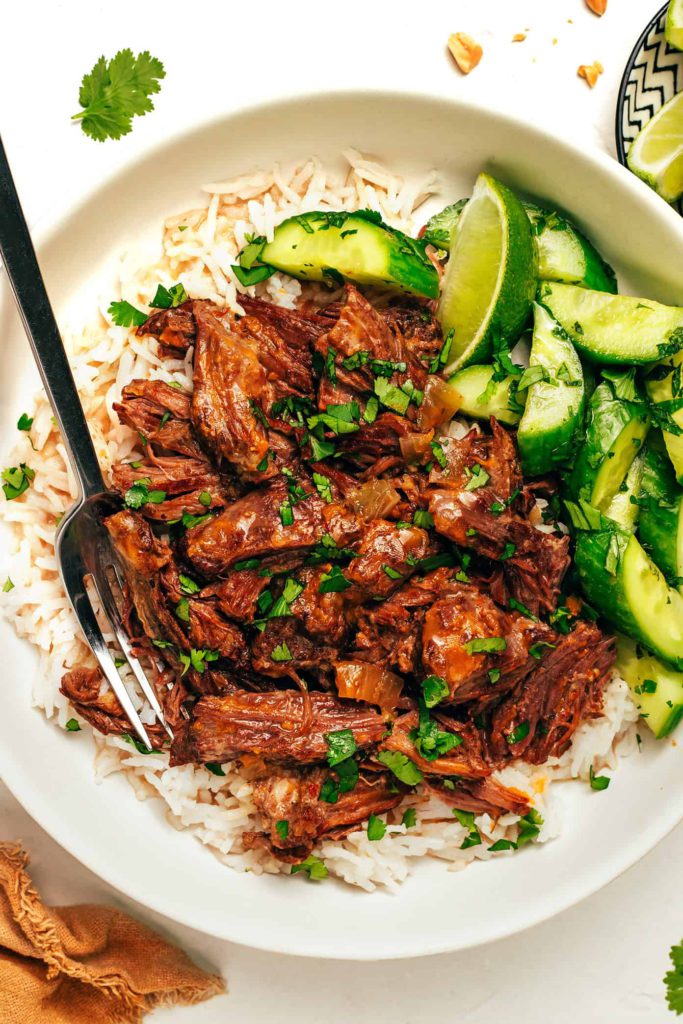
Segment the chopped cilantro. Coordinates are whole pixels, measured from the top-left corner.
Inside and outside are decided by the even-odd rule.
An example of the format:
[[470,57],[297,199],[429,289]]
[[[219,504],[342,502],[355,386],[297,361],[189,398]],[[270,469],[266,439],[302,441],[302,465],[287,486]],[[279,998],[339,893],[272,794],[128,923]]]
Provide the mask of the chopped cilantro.
[[430,445],[434,458],[440,467],[444,470],[448,465],[448,461],[440,442],[433,440]]
[[488,671],[488,676],[490,684],[496,684],[500,680],[501,676],[501,670],[497,668],[493,668]]
[[332,503],[333,498],[330,481],[328,477],[315,471],[313,474],[313,482],[321,498],[327,503]]
[[414,512],[413,521],[414,525],[426,529],[428,529],[434,526],[434,522],[433,517],[430,512],[426,510],[419,509]]
[[17,498],[27,490],[35,477],[35,471],[23,462],[19,467],[12,467],[2,471],[1,477],[4,482],[2,486],[5,496],[7,500],[13,500]]
[[410,395],[403,390],[400,386],[389,383],[384,377],[377,377],[374,382],[374,392],[381,405],[401,415],[405,414],[410,404]]
[[351,582],[345,577],[341,569],[337,565],[333,565],[328,573],[324,571],[321,576],[318,588],[318,593],[340,593],[352,586]]
[[283,641],[272,650],[270,656],[272,661],[277,663],[284,662],[288,662],[292,660],[292,655],[286,642]]
[[182,283],[177,283],[168,289],[159,283],[154,297],[150,303],[150,307],[164,309],[175,308],[188,300],[188,295]]
[[207,491],[202,491],[199,495],[199,502],[205,507],[210,507],[212,500],[212,495]]
[[357,749],[357,744],[351,729],[344,729],[323,734],[328,746],[327,760],[330,767],[334,767],[353,755]]
[[423,778],[423,774],[417,766],[405,755],[397,751],[392,751],[384,750],[377,753],[377,759],[391,771],[399,781],[409,786],[413,786],[419,784]]
[[249,269],[245,269],[238,264],[233,264],[230,268],[233,272],[235,276],[243,287],[249,287],[265,280],[272,276],[276,272],[276,268],[265,264],[255,266]]
[[17,429],[21,431],[27,432],[31,429],[33,422],[33,417],[29,417],[25,412],[19,418],[17,424]]
[[592,765],[590,766],[589,773],[590,786],[593,790],[600,791],[607,789],[611,781],[609,777],[595,775]]
[[114,325],[123,327],[140,326],[145,323],[148,318],[147,314],[139,310],[131,304],[125,301],[112,301],[108,308],[108,312],[111,317]]
[[388,578],[395,581],[403,578],[402,574],[395,569],[391,566],[387,564],[383,564],[381,568],[384,573],[388,576]]
[[179,577],[180,588],[183,593],[189,595],[196,594],[202,589],[196,582],[189,577],[181,573],[180,572]]
[[284,819],[279,819],[275,824],[275,828],[279,838],[283,842],[287,839],[289,831],[289,822]]
[[506,735],[506,739],[509,745],[515,745],[519,743],[529,735],[530,725],[528,721],[523,721],[508,734]]
[[386,835],[386,824],[383,820],[373,813],[369,817],[367,829],[367,837],[369,841],[379,841]]
[[420,707],[418,728],[410,731],[409,737],[414,744],[418,752],[425,760],[432,761],[448,753],[463,742],[461,736],[457,734],[440,730],[437,723],[431,716],[423,702]]
[[175,605],[175,613],[178,618],[185,623],[189,623],[190,619],[189,610],[189,601],[187,598],[183,598]]
[[518,611],[518,612],[533,621],[538,622],[538,618],[522,603],[517,600],[513,597],[510,597],[509,602],[509,609]]
[[377,417],[379,409],[379,400],[374,394],[367,401],[363,414],[363,419],[366,423],[370,424],[374,423]]
[[132,486],[126,491],[124,498],[124,504],[128,507],[136,510],[148,503],[159,504],[163,502],[167,496],[167,492],[160,490],[149,490],[147,485],[151,482],[149,478],[144,478],[134,482]]
[[503,838],[491,844],[488,848],[490,852],[499,852],[511,850],[515,850],[518,848],[518,844],[513,841]]
[[529,648],[529,654],[534,658],[538,660],[542,658],[544,649],[555,649],[556,645],[545,641],[539,641],[532,644]]
[[533,807],[527,815],[523,816],[518,824],[518,834],[517,843],[519,847],[535,840],[538,836],[543,823],[543,819],[539,812]]
[[413,807],[408,807],[404,812],[402,819],[402,824],[407,828],[411,828],[415,826],[416,822],[416,809]]
[[439,373],[440,369],[446,366],[449,360],[454,336],[454,329],[451,329],[447,334],[439,354],[433,359],[429,365],[428,372],[431,374]]
[[472,467],[467,467],[466,472],[469,477],[468,481],[464,489],[466,491],[471,491],[482,487],[486,485],[490,479],[488,472],[479,464],[475,463]]
[[81,727],[79,723],[75,718],[70,718],[66,723],[65,727],[66,731],[70,732],[74,732],[81,731]]
[[449,696],[450,692],[448,685],[442,677],[435,675],[430,675],[421,682],[422,693],[424,702],[427,708],[431,708],[435,706],[445,698]]
[[477,653],[492,653],[502,651],[507,648],[507,643],[504,637],[481,637],[472,639],[465,644],[465,651],[470,655]]
[[328,871],[323,861],[311,853],[305,860],[298,864],[293,864],[291,868],[291,874],[295,874],[301,872],[306,872],[308,876],[309,880],[321,880],[328,877]]
[[2,588],[2,593],[9,593],[13,588],[14,590],[15,585],[9,576],[8,576]]
[[500,560],[506,560],[510,558],[515,554],[516,550],[516,544],[509,542],[507,542],[504,547],[503,551],[500,556]]
[[291,501],[285,501],[280,505],[279,512],[280,519],[283,526],[286,527],[293,525],[294,519],[294,515]]
[[212,774],[219,777],[225,777],[226,774],[222,767],[219,763],[209,762],[205,763],[204,767]]

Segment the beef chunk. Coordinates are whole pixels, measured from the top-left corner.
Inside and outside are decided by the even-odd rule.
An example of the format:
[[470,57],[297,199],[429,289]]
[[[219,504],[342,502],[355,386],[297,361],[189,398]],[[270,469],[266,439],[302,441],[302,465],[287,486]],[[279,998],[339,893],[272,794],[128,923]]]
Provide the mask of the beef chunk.
[[126,580],[137,615],[147,637],[167,641],[184,650],[189,646],[179,621],[171,609],[168,594],[169,588],[174,591],[177,575],[170,547],[166,542],[155,537],[148,523],[138,514],[129,510],[125,510],[106,519],[105,524],[124,569]]
[[331,676],[333,662],[339,654],[337,648],[313,640],[306,636],[300,625],[293,617],[276,617],[267,622],[263,631],[258,633],[252,643],[251,658],[254,671],[268,677],[297,679],[300,673],[309,673],[319,680]]
[[249,623],[257,616],[257,601],[260,594],[269,584],[269,579],[261,575],[255,570],[243,569],[230,572],[228,577],[203,589],[200,596],[204,598],[215,598],[217,606],[224,615],[239,622]]
[[234,319],[225,313],[220,319],[206,303],[195,303],[194,310],[197,327],[192,405],[192,423],[203,444],[214,454],[233,464],[237,470],[248,475],[254,473],[268,454],[268,436],[257,411],[269,406],[270,394],[265,373],[258,359],[255,342],[245,333],[240,331]]
[[183,543],[185,558],[207,579],[222,574],[237,562],[268,555],[273,555],[313,547],[325,531],[323,510],[327,507],[312,486],[305,481],[301,484],[308,497],[298,501],[293,509],[293,522],[286,526],[280,511],[289,501],[288,483],[281,475],[266,487],[252,491],[228,506],[223,513],[203,524],[187,531]]
[[[450,689],[450,702],[459,703],[476,699],[494,700],[515,685],[521,674],[530,670],[537,663],[528,652],[533,643],[555,639],[555,633],[548,627],[517,614],[503,611],[477,586],[460,585],[452,588],[451,594],[435,602],[426,613],[423,629],[423,661],[425,673],[443,677]],[[475,651],[477,641],[505,644],[501,649]]]
[[421,756],[410,734],[417,730],[419,725],[419,716],[417,711],[409,711],[397,719],[390,734],[381,741],[381,749],[402,753],[417,765],[424,774],[431,775],[459,776],[468,780],[488,776],[497,765],[492,764],[484,748],[478,730],[470,723],[460,722],[445,716],[434,716],[444,731],[452,733],[460,737],[461,742],[447,753],[433,760],[429,760]]
[[443,338],[440,324],[428,307],[415,301],[406,300],[381,310],[382,317],[394,334],[401,337],[406,347],[413,356],[427,364],[440,353],[443,343]]
[[539,531],[522,515],[521,474],[513,443],[509,434],[492,419],[492,434],[486,437],[474,429],[462,439],[444,438],[441,442],[444,466],[439,465],[432,470],[427,495],[436,530],[458,544],[494,560],[502,560],[507,584],[514,597],[535,613],[555,610],[563,576],[569,564],[568,539]]
[[521,816],[527,814],[530,809],[529,797],[524,793],[511,787],[507,787],[492,777],[476,780],[454,780],[452,789],[446,788],[441,781],[430,777],[427,781],[428,788],[445,802],[463,811],[472,812],[477,815],[486,813],[495,818],[504,813],[511,813]]
[[533,764],[541,764],[550,756],[563,754],[580,722],[602,713],[602,695],[616,656],[615,638],[604,635],[595,625],[580,621],[571,634],[556,637],[555,647],[547,649],[534,672],[526,677],[523,683],[505,699],[493,715],[490,733],[493,753],[500,756],[509,751]]
[[145,460],[135,464],[121,462],[112,466],[112,480],[114,488],[124,497],[128,491],[137,482],[143,482],[149,491],[164,492],[166,498],[160,502],[147,502],[140,509],[145,518],[167,522],[181,518],[183,512],[195,515],[204,515],[210,510],[224,507],[232,495],[225,483],[204,458],[155,457],[153,462]]
[[[62,677],[60,691],[71,703],[77,712],[99,732],[106,735],[117,735],[128,734],[131,730],[131,725],[116,696],[105,681],[99,669],[75,668],[68,672]],[[160,747],[168,737],[160,724],[146,725],[147,734],[154,745]]]
[[369,526],[357,550],[357,556],[345,571],[345,575],[363,594],[376,598],[386,597],[400,586],[415,570],[416,564],[427,555],[430,549],[429,537],[426,531],[418,527],[408,526],[398,529],[395,524],[384,520],[375,520]]
[[137,333],[142,336],[153,336],[159,341],[162,355],[177,358],[182,358],[190,346],[194,345],[196,330],[193,308],[194,302],[188,301],[175,308],[164,309],[151,314],[144,324],[137,328]]
[[[245,846],[250,847],[265,839],[275,855],[287,860],[300,860],[305,858],[319,839],[341,839],[373,814],[381,814],[396,806],[403,798],[403,793],[398,791],[386,774],[361,774],[353,790],[340,794],[335,804],[320,800],[320,789],[328,774],[322,769],[314,768],[300,771],[280,771],[253,783],[253,801],[260,815],[264,833],[258,834],[250,833],[245,836]],[[283,820],[288,823],[287,835],[283,836],[276,825]]]
[[305,312],[301,310],[290,310],[259,299],[244,295],[240,297],[240,302],[247,315],[274,329],[283,339],[293,352],[297,352],[310,366],[312,348],[319,336],[330,329],[330,318],[313,312]]
[[[228,761],[246,753],[258,755],[267,762],[295,765],[325,761],[329,748],[325,738],[326,733],[347,729],[352,731],[358,748],[362,750],[378,743],[386,728],[384,720],[378,712],[357,702],[346,704],[324,692],[307,695],[289,690],[265,693],[240,692],[224,697],[203,697],[194,705],[192,721],[188,724],[185,736],[177,736],[173,743],[171,756],[173,765],[194,761],[200,763]],[[308,703],[311,716],[306,717]]]
[[306,340],[298,336],[295,343],[291,332],[287,341],[274,326],[256,316],[246,316],[240,322],[241,333],[253,340],[261,364],[272,387],[272,398],[276,401],[292,396],[303,397],[309,395],[313,391],[312,352]]

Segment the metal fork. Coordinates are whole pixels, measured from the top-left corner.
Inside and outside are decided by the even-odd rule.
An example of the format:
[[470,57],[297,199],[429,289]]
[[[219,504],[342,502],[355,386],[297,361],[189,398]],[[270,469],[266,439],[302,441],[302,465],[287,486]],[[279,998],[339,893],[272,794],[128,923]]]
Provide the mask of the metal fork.
[[130,698],[99,625],[86,585],[94,588],[121,651],[158,720],[172,739],[172,735],[152,685],[131,648],[120,611],[122,571],[103,519],[121,509],[120,497],[106,488],[52,308],[46,290],[3,146],[0,138],[0,251],[46,392],[57,420],[80,491],[79,501],[63,517],[56,533],[55,549],[63,584],[81,629],[107,680],[139,738],[149,749],[153,745]]

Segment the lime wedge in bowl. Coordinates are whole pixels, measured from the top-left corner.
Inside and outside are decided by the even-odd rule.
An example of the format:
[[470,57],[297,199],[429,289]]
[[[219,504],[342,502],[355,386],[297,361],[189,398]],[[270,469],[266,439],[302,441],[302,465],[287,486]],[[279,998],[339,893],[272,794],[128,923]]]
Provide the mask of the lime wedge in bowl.
[[629,150],[627,160],[629,168],[668,202],[675,202],[683,193],[683,91],[668,101],[637,135]]
[[670,0],[667,16],[665,33],[668,44],[673,47],[679,50],[683,50],[683,0]]
[[455,357],[445,372],[450,373],[468,364],[485,362],[490,352],[492,337],[498,333],[511,343],[519,336],[528,319],[536,283],[535,253],[529,220],[519,199],[502,183],[485,173],[478,176],[472,196],[456,225],[451,242],[450,256],[443,279],[438,314],[444,333],[454,330],[451,352]]

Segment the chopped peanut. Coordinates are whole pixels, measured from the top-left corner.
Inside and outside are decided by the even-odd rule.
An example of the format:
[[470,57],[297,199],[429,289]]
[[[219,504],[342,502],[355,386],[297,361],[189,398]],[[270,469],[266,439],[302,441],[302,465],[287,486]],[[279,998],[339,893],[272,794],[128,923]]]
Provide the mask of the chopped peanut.
[[515,34],[512,38],[512,42],[520,42],[525,41],[527,37],[526,33],[521,32]]
[[607,0],[585,0],[586,4],[590,10],[598,16],[602,16],[606,12],[607,6]]
[[471,37],[464,33],[455,33],[450,36],[448,42],[448,48],[459,69],[465,74],[469,74],[477,65],[481,60],[483,53],[482,47]]
[[579,66],[577,73],[580,77],[584,78],[590,87],[592,88],[596,85],[599,75],[603,73],[604,69],[601,63],[596,61],[591,65],[583,65]]

